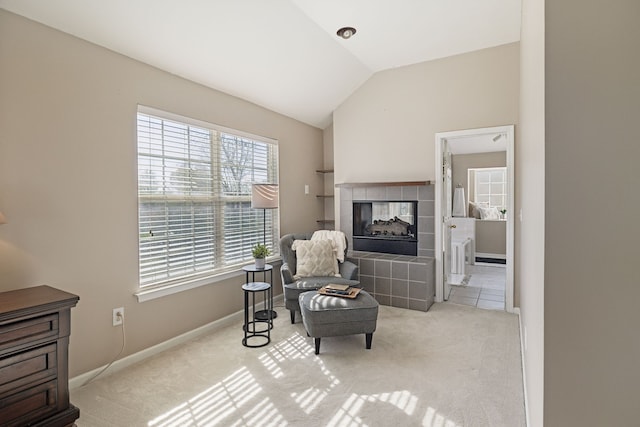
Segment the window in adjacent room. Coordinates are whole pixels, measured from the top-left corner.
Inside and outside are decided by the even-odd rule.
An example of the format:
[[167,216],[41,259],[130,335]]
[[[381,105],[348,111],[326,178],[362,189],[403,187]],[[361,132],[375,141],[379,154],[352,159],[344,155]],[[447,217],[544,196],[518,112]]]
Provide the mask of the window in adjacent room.
[[[278,141],[260,137],[144,107],[139,107],[137,118],[139,232],[139,256],[140,288],[178,284],[238,269],[241,264],[252,259],[251,248],[255,243],[263,241],[263,210],[251,209],[251,183],[278,183]],[[278,209],[266,210],[266,244],[276,253],[279,233]]]
[[506,167],[495,167],[493,168],[470,168],[468,171],[470,200],[471,210],[480,211],[477,215],[469,214],[481,219],[498,219],[502,218],[500,212],[507,208],[507,171]]

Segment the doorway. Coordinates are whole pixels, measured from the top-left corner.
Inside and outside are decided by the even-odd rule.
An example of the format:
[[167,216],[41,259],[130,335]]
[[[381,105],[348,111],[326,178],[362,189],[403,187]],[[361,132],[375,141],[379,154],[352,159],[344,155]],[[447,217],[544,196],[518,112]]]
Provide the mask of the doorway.
[[[435,137],[436,152],[435,215],[435,259],[436,281],[436,301],[441,302],[447,300],[451,293],[451,283],[459,283],[460,277],[452,278],[452,269],[451,260],[456,248],[451,246],[451,230],[456,228],[456,219],[452,217],[453,187],[457,184],[452,177],[452,157],[461,154],[473,154],[497,152],[504,152],[506,172],[506,201],[501,213],[505,231],[505,263],[503,267],[505,273],[504,310],[508,312],[514,312],[514,225],[515,221],[514,208],[514,125],[437,133]],[[475,265],[475,251],[466,251],[468,264],[472,271],[482,271],[481,265]],[[466,202],[463,216],[469,216]],[[462,285],[467,285],[463,279]]]

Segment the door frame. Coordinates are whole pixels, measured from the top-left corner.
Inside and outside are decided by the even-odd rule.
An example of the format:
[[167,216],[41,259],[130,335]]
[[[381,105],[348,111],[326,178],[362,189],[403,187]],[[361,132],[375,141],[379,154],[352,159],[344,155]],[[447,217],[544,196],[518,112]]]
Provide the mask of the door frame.
[[507,207],[506,242],[507,262],[506,267],[505,312],[514,313],[514,242],[515,236],[514,231],[515,217],[514,170],[515,166],[514,157],[514,125],[502,126],[436,133],[435,138],[436,153],[435,158],[435,170],[436,174],[435,189],[434,223],[435,229],[435,268],[436,302],[444,302],[443,234],[442,230],[443,224],[443,214],[444,208],[442,204],[443,182],[443,141],[452,140],[459,137],[467,137],[486,134],[502,134],[507,138],[506,145],[506,155],[508,203]]

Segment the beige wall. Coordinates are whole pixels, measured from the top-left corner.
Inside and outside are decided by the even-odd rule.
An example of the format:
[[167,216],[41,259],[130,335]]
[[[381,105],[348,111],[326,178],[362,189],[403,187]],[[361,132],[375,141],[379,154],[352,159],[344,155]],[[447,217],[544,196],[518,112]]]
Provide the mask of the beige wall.
[[519,44],[515,43],[377,73],[348,98],[334,113],[334,166],[336,183],[358,182],[415,181],[435,179],[435,132],[514,124],[518,123]]
[[504,255],[506,258],[506,221],[498,220],[476,220],[476,246],[475,248],[477,256],[483,256],[483,254],[500,255]]
[[[10,223],[0,226],[0,291],[46,284],[80,295],[79,306],[73,310],[70,363],[71,377],[107,363],[119,351],[120,330],[111,326],[112,308],[124,306],[128,336],[125,354],[131,354],[239,310],[242,306],[242,294],[239,288],[244,276],[140,304],[133,296],[137,286],[137,194],[135,122],[137,105],[141,104],[280,140],[281,233],[316,229],[315,219],[323,212],[314,195],[322,190],[323,180],[315,171],[323,166],[322,131],[246,102],[188,81],[67,35],[0,10],[0,207]],[[304,195],[304,183],[310,184],[310,195]]]
[[[334,155],[335,183],[435,180],[435,133],[439,132],[514,124],[517,130],[519,102],[519,42],[381,72],[371,78],[334,111]],[[515,285],[514,302],[518,306],[518,281]],[[517,182],[519,165],[516,161],[515,170]],[[336,226],[340,227],[340,218],[338,214]],[[335,205],[340,203],[339,191]],[[338,205],[335,212],[341,212]]]
[[[522,5],[521,56],[520,119],[520,127],[516,129],[516,153],[517,176],[515,184],[517,220],[515,238],[515,280],[519,284],[521,323],[523,329],[525,392],[528,403],[529,427],[541,427],[543,422],[544,350],[544,262],[545,172],[544,63],[545,40],[544,29],[544,0],[523,0]],[[518,216],[521,208],[523,217]]]
[[623,426],[638,425],[638,398],[640,394],[640,308],[640,276],[636,254],[640,240],[640,227],[637,222],[640,203],[638,164],[640,157],[640,51],[638,44],[640,37],[640,3],[636,0],[613,0],[605,2],[584,2],[577,0],[546,1],[546,178],[544,328],[544,426]]
[[374,75],[343,103],[334,113],[335,179],[337,183],[352,182],[405,181],[430,180],[435,179],[435,133],[456,130],[512,124],[518,124],[519,44],[515,43],[381,72]]
[[506,152],[492,152],[488,153],[458,154],[452,156],[451,165],[452,163],[452,181],[454,189],[459,183],[465,190],[465,194],[467,203],[471,198],[470,189],[468,185],[468,169],[473,168],[506,167]]
[[323,151],[324,169],[333,169],[334,165],[334,152],[333,141],[334,137],[333,123],[323,131]]

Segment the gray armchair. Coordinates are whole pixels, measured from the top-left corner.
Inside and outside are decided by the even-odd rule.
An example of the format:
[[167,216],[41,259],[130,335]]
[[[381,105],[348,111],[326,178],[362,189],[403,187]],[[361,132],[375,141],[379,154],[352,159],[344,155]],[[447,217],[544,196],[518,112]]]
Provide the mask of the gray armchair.
[[[280,239],[280,253],[283,262],[280,269],[284,296],[285,300],[285,307],[290,311],[291,323],[295,323],[295,312],[300,310],[298,299],[299,295],[304,292],[316,290],[329,283],[347,284],[353,286],[359,285],[358,276],[358,265],[346,260],[339,264],[339,270],[341,277],[306,277],[295,280],[294,277],[297,263],[295,251],[291,249],[294,240],[310,240],[313,232],[309,233],[303,233],[287,234]],[[347,251],[345,247],[345,256]]]

